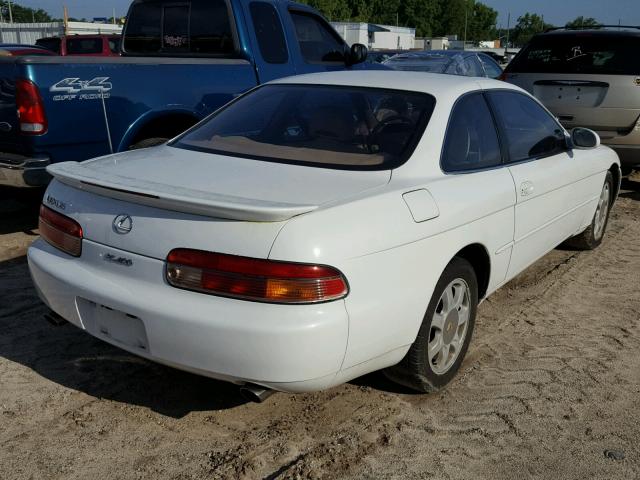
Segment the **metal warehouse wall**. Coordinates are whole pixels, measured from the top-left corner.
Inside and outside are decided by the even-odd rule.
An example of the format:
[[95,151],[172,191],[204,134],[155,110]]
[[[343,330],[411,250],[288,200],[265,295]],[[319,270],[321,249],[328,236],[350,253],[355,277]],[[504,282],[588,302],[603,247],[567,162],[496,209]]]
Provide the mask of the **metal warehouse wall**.
[[[57,36],[65,34],[65,27],[63,22],[53,22],[49,23],[0,23],[0,43],[35,44],[36,40],[44,37]],[[118,25],[84,22],[68,22],[66,32],[67,35],[82,34],[111,34],[113,33],[120,34],[122,30],[122,26]]]

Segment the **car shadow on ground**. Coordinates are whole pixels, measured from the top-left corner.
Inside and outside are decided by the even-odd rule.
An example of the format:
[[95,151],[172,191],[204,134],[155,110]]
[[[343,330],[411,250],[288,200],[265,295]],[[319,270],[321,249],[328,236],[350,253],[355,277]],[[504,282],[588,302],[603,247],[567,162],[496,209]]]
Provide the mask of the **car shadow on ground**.
[[83,392],[93,397],[146,407],[165,416],[180,418],[191,412],[230,409],[246,403],[237,386],[163,366],[137,357],[97,339],[70,324],[55,327],[43,319],[49,309],[39,300],[28,275],[26,259],[22,258],[0,263],[0,289],[3,293],[0,303],[0,357],[21,364],[49,380],[70,389]]
[[37,235],[34,231],[38,226],[39,207],[43,196],[44,190],[39,188],[29,189],[21,189],[6,187],[0,187],[0,235],[19,232],[23,232],[29,235]]

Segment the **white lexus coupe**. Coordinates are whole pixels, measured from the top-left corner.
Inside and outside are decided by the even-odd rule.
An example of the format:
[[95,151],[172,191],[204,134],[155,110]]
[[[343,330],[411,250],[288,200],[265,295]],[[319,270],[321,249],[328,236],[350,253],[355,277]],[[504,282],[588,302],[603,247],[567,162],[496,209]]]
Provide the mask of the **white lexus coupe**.
[[55,313],[90,334],[140,356],[178,368],[242,385],[259,399],[272,390],[302,392],[328,388],[381,368],[390,378],[426,393],[447,385],[459,369],[470,343],[478,302],[562,242],[588,250],[600,245],[620,181],[619,158],[589,129],[566,131],[540,103],[518,87],[492,80],[407,72],[372,71],[313,74],[275,81],[244,94],[166,145],[84,161],[59,163],[48,168],[54,178],[46,191],[40,215],[41,236],[28,251],[30,271],[42,299]]

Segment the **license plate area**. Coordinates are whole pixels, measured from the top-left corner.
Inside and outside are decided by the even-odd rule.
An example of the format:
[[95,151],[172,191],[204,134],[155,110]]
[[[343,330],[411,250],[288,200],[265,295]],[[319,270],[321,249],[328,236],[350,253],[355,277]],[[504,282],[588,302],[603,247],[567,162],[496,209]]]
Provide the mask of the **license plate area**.
[[598,86],[582,86],[564,85],[560,86],[542,85],[534,85],[534,95],[544,104],[553,107],[570,106],[587,108],[596,107],[602,102],[608,89]]
[[149,346],[145,327],[143,321],[137,316],[79,297],[76,300],[80,317],[83,325],[87,331],[95,336],[108,342],[149,353]]

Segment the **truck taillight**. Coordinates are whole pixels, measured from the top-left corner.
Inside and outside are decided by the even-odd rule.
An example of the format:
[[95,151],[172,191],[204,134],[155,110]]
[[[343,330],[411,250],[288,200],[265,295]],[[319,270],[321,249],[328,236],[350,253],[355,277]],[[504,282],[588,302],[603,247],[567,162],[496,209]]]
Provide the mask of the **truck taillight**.
[[345,278],[336,268],[322,265],[303,264],[251,258],[189,249],[175,249],[170,252],[167,258],[166,277],[169,284],[176,287],[216,295],[263,302],[298,304],[325,302],[345,297],[348,292],[348,286]]
[[39,228],[41,236],[49,243],[53,246],[73,256],[77,257],[81,256],[83,232],[81,227],[76,221],[45,206],[41,205],[40,209]]
[[16,104],[21,134],[30,135],[41,135],[46,133],[48,128],[47,120],[42,99],[37,86],[31,81],[24,79],[18,79],[16,82]]

